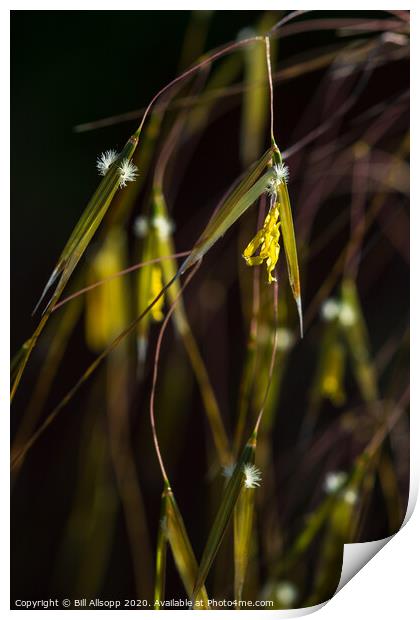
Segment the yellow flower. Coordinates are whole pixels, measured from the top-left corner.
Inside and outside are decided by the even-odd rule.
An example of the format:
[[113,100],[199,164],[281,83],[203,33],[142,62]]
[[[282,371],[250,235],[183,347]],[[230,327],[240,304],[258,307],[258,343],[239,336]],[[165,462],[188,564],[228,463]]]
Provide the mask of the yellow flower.
[[[157,265],[153,265],[151,272],[150,295],[149,304],[153,301],[161,291],[163,287],[162,274],[161,268]],[[151,314],[154,321],[159,322],[163,320],[164,316],[163,313],[164,297],[163,294],[151,310]]]
[[[280,236],[279,203],[275,202],[269,211],[265,219],[263,227],[257,233],[245,249],[243,253],[243,257],[249,266],[261,265],[266,260],[266,265],[269,283],[276,281],[276,279],[272,274],[278,260],[280,249],[279,240]],[[259,255],[255,255],[259,246],[261,246]]]

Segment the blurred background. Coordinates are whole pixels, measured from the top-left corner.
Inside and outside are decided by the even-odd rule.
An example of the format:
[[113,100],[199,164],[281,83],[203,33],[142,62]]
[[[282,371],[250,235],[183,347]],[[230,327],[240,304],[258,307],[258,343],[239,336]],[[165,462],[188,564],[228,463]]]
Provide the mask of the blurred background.
[[[258,491],[244,592],[248,600],[271,599],[279,609],[317,604],[332,595],[340,578],[342,543],[378,539],[397,531],[405,515],[409,481],[408,375],[409,283],[409,12],[308,12],[273,33],[274,132],[291,172],[289,185],[301,271],[304,329],[302,341],[282,254],[279,263],[279,324],[273,318],[273,289],[266,282],[265,270],[249,269],[240,256],[262,217],[264,204],[254,205],[207,255],[184,297],[188,331],[180,329],[180,316],[166,332],[161,357],[155,409],[162,452],[195,554],[200,559],[223,489],[220,457],[206,416],[213,393],[229,445],[235,455],[251,430],[268,382],[273,330],[277,330],[277,359],[256,456],[264,481]],[[30,315],[76,222],[98,184],[95,160],[105,149],[121,150],[153,95],[204,53],[227,42],[267,32],[284,16],[284,12],[189,11],[13,11],[11,21],[12,231],[11,348],[14,353],[33,332],[40,317]],[[153,359],[160,322],[158,315],[145,321],[107,359],[36,442],[12,475],[12,599],[54,597],[153,598],[154,562],[162,486],[147,415]],[[151,231],[160,195],[164,195],[171,242],[178,253],[192,247],[224,193],[269,146],[269,110],[263,45],[255,43],[215,62],[170,93],[147,125],[135,158],[139,179],[117,195],[63,296],[160,253]],[[149,268],[116,279],[66,304],[51,317],[31,357],[12,407],[12,454],[24,444],[93,360],[153,298],[153,281],[166,281],[167,273]],[[233,598],[232,534],[229,530],[205,585],[213,598]],[[185,596],[182,580],[172,559],[168,556],[166,598]]]

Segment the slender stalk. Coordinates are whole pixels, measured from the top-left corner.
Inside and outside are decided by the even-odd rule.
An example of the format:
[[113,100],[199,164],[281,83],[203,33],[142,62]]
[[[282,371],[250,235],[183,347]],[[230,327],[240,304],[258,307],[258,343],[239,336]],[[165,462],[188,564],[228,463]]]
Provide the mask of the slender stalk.
[[21,450],[14,455],[11,460],[12,471],[19,462],[26,454],[43,433],[55,419],[59,413],[70,401],[86,381],[95,371],[114,348],[129,334],[136,328],[140,320],[142,320],[154,306],[179,276],[178,272],[171,282],[165,285],[160,292],[140,315],[128,325],[93,362],[86,370],[73,387],[67,393],[57,406],[56,406],[43,423]]
[[160,257],[138,263],[98,281],[93,283],[90,285],[79,290],[65,298],[53,307],[51,311],[55,311],[71,300],[113,279],[135,271],[143,267],[171,259],[179,258],[188,256],[191,251],[185,251],[166,256]]
[[[233,454],[238,456],[242,440],[253,382],[257,359],[257,345],[258,327],[260,307],[260,277],[261,269],[258,265],[254,267],[253,276],[252,308],[249,329],[247,347],[247,353],[243,375],[239,391],[239,406],[238,417],[235,430],[233,446]],[[261,228],[263,223],[266,199],[265,195],[261,196],[257,221],[256,232]]]
[[225,45],[217,49],[208,55],[202,60],[178,76],[156,93],[146,108],[139,125],[134,135],[139,137],[146,119],[151,109],[155,103],[164,93],[177,84],[208,64],[213,62],[217,59],[235,50],[243,47],[249,44],[264,39],[260,36],[255,36]]
[[162,456],[157,435],[154,405],[158,371],[158,367],[162,342],[165,331],[171,317],[175,309],[178,300],[189,283],[197,271],[201,264],[201,259],[193,268],[181,287],[177,296],[173,302],[162,324],[159,334],[157,342],[154,363],[152,385],[149,404],[149,412],[150,422],[155,450],[161,471],[164,483],[170,486],[169,479],[164,465]]
[[264,40],[265,44],[266,53],[267,73],[269,87],[270,101],[270,132],[271,142],[273,146],[276,146],[274,135],[274,125],[273,94],[273,86],[272,73],[270,53],[270,41],[267,35]]
[[284,17],[279,21],[268,31],[267,35],[271,34],[275,32],[281,27],[302,14],[307,13],[312,11],[304,10],[297,10],[290,13]]

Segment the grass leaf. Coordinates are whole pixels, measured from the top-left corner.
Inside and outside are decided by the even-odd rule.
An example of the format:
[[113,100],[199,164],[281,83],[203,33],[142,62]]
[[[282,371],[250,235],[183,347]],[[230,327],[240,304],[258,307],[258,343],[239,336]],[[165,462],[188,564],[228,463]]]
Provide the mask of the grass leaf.
[[[229,442],[219,407],[205,364],[189,324],[182,298],[179,297],[180,285],[179,281],[175,280],[167,292],[168,301],[172,304],[177,300],[173,315],[176,327],[182,338],[199,386],[205,410],[212,433],[220,464],[224,466],[229,464],[232,460]],[[175,252],[172,234],[162,235],[157,234],[157,255],[162,256],[173,256]],[[160,191],[156,190],[154,196],[153,217],[168,220],[168,213],[164,196]],[[178,270],[176,259],[165,259],[161,264],[164,284],[173,280]]]
[[255,488],[247,488],[243,486],[240,492],[239,497],[234,512],[234,597],[237,601],[242,600],[243,585],[244,586],[249,557],[250,550],[252,546],[252,539],[251,541],[255,498]]
[[227,485],[225,490],[205,547],[200,564],[197,580],[194,587],[193,599],[195,599],[203,585],[214,560],[228,526],[231,517],[238,499],[243,483],[244,476],[243,469],[244,464],[252,461],[256,443],[256,436],[254,432],[250,439],[243,450],[240,458]]
[[168,485],[163,492],[166,497],[166,526],[167,536],[178,571],[188,595],[194,602],[195,607],[209,609],[208,597],[204,585],[204,579],[199,587],[194,588],[194,584],[198,582],[198,565],[187,534],[183,520],[178,508],[172,491]]
[[117,160],[111,165],[109,170],[102,180],[72,232],[62,252],[51,277],[37,305],[37,308],[50,287],[61,273],[61,276],[54,294],[47,307],[57,300],[65,286],[105,215],[119,186],[121,177],[118,167],[124,159],[131,159],[137,145],[137,138],[131,137],[127,142]]
[[280,215],[281,229],[287,264],[289,281],[298,310],[301,336],[303,335],[303,325],[299,269],[293,220],[289,195],[286,183],[281,183],[278,189],[279,193]]
[[31,338],[25,344],[26,348],[17,366],[11,390],[11,400],[14,397],[22,375],[32,351],[42,331],[55,304],[58,300],[78,263],[103,219],[119,186],[121,177],[118,167],[122,160],[131,158],[136,148],[138,139],[132,136],[127,142],[118,158],[112,165],[95,192],[69,238],[54,270],[47,283],[35,308],[34,313],[42,302],[51,287],[59,280],[52,296],[43,312],[43,316]]
[[356,286],[353,280],[345,279],[342,284],[342,301],[344,308],[341,312],[341,323],[344,329],[348,344],[355,374],[361,392],[366,402],[372,402],[378,399],[378,391],[376,373],[370,355],[370,349],[367,331],[362,311],[359,300]]
[[260,159],[251,169],[242,180],[223,202],[220,207],[211,218],[204,231],[195,245],[191,253],[184,262],[180,271],[183,273],[206,254],[209,249],[216,243],[237,220],[258,198],[266,189],[268,185],[275,175],[273,168],[270,168],[260,179],[259,177],[268,163],[272,155],[272,149],[268,149]]
[[166,561],[167,544],[168,540],[167,535],[167,509],[168,499],[165,490],[162,494],[160,519],[158,531],[156,558],[155,588],[154,591],[154,606],[155,610],[159,610],[161,608],[160,601],[163,601],[165,596]]

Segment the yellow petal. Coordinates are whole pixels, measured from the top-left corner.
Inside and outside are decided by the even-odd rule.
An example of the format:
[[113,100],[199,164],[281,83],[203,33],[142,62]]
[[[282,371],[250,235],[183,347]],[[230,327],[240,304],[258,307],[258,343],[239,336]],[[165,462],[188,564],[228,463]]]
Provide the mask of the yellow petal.
[[255,266],[260,265],[263,263],[264,259],[260,256],[255,256],[257,257],[253,257],[247,258],[245,259],[248,266]]
[[258,246],[262,243],[264,238],[264,234],[263,230],[259,230],[252,240],[249,243],[245,249],[243,253],[243,256],[246,260],[254,254],[258,248]]

